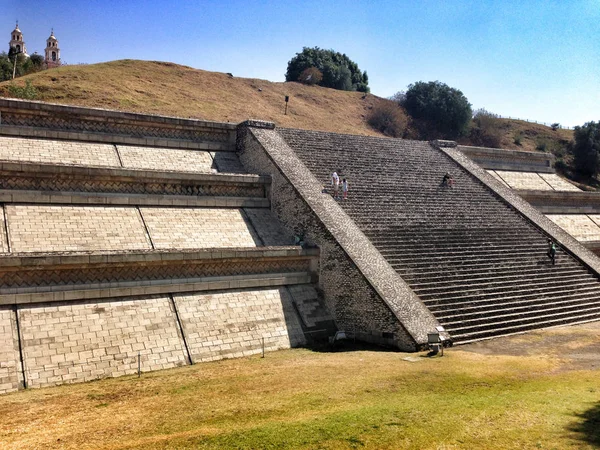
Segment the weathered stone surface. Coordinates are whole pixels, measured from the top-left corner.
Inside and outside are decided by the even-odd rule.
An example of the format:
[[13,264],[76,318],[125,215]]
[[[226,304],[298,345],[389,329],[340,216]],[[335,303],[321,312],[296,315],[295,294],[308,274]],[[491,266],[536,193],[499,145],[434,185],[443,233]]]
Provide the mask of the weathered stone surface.
[[255,247],[261,245],[258,238],[245,219],[240,209],[186,208],[140,208],[152,240],[156,249],[177,248],[244,247]]
[[0,307],[0,394],[17,390],[20,386],[20,371],[21,371],[16,323],[16,316],[13,309]]
[[270,246],[294,245],[294,236],[292,232],[283,227],[273,212],[266,208],[244,208],[244,213],[260,239],[261,245]]
[[551,191],[553,190],[552,186],[543,179],[538,173],[530,172],[506,171],[496,170],[496,174],[510,187],[513,189],[521,190],[547,190]]
[[195,172],[210,173],[213,166],[213,161],[210,153],[206,151],[185,150],[162,148],[131,146],[118,145],[117,149],[124,168],[128,168],[162,170],[168,170],[184,172]]
[[501,183],[506,186],[510,188],[510,186],[493,170],[486,170],[488,174],[489,174],[499,181]]
[[148,371],[169,368],[186,364],[185,346],[178,328],[171,300],[167,297],[148,297],[116,301],[109,300],[101,301],[47,304],[23,307],[19,309],[25,370],[28,386],[37,387],[136,373],[138,368],[138,353],[141,360],[141,371]]
[[[591,216],[583,214],[549,214],[546,216],[572,236],[579,241],[600,241],[600,227],[597,221],[592,220]],[[594,215],[597,220],[600,216]]]
[[179,295],[174,296],[186,341],[194,362],[210,361],[219,359],[246,356],[262,352],[262,342],[264,338],[265,351],[274,350],[302,345],[305,341],[302,329],[285,288],[274,289],[252,289],[237,291],[228,291]]
[[42,252],[65,251],[107,250],[131,250],[151,248],[138,210],[133,207],[85,206],[28,205],[5,205],[12,252]]
[[121,167],[114,145],[106,144],[87,143],[53,140],[48,140],[28,138],[19,138],[0,136],[0,160],[15,161],[21,161],[89,166]]
[[538,175],[551,186],[556,191],[568,191],[581,192],[581,190],[577,187],[558,175],[554,174],[541,173]]

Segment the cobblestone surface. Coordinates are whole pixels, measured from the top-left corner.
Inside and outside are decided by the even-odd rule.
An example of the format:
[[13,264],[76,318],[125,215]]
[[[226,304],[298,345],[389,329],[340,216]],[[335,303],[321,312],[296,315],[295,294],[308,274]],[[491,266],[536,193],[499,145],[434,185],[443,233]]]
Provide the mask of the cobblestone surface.
[[12,252],[37,252],[103,250],[120,250],[151,249],[137,208],[130,207],[82,206],[27,205],[5,205],[9,227]]
[[117,147],[124,167],[127,168],[176,171],[187,172],[195,172],[210,173],[213,162],[210,153],[206,151],[185,150],[161,148],[147,147],[127,146],[119,145]]
[[263,289],[192,294],[174,296],[182,326],[193,361],[197,362],[252,355],[262,352],[262,339],[264,338],[265,351],[270,351],[304,344],[304,335],[288,294],[284,288]]
[[91,166],[98,166],[121,167],[114,145],[50,140],[17,138],[0,136],[0,160],[64,164]]
[[177,328],[177,324],[171,301],[168,297],[151,297],[142,299],[114,301],[44,304],[19,310],[23,338],[22,345],[29,387],[36,387],[80,381],[85,381],[108,376],[118,376],[137,372],[139,352],[142,372],[184,365],[186,361],[184,345]]
[[189,208],[141,208],[142,213],[150,234],[152,241],[157,249],[178,248],[240,247],[255,247],[260,245],[256,237],[253,237],[252,232],[239,209]]

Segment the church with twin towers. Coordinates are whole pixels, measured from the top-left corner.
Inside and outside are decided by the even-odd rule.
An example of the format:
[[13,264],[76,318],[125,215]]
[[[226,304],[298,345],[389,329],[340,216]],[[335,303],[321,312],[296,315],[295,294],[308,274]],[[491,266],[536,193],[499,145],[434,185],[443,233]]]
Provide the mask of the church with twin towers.
[[[50,36],[46,39],[46,46],[44,54],[44,62],[48,68],[56,67],[61,65],[60,50],[58,41],[54,34],[53,29]],[[9,44],[9,49],[14,47],[18,54],[19,53],[23,53],[25,57],[29,57],[25,41],[17,21],[15,28],[11,33],[11,38]]]

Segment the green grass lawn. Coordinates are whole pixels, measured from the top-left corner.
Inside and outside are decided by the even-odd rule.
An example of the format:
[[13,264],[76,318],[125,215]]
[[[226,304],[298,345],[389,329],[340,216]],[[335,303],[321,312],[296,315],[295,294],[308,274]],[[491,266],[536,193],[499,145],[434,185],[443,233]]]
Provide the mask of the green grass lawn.
[[172,370],[83,384],[19,392],[0,397],[0,448],[99,448],[103,449],[204,448],[342,449],[363,448],[453,449],[596,448],[600,445],[600,389],[598,372],[593,370],[569,370],[561,360],[551,356],[489,356],[452,349],[442,358],[424,358],[418,362],[402,361],[407,354],[370,350],[329,353],[298,349],[270,353],[263,359],[257,357],[196,365]]

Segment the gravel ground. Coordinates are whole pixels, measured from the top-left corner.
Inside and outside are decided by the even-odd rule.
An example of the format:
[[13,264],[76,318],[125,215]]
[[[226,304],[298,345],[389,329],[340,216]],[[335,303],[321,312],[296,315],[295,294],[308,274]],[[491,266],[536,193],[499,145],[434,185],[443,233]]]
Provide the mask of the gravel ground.
[[487,340],[455,347],[455,349],[489,355],[533,356],[545,355],[563,360],[562,370],[600,370],[600,322],[591,322],[584,324],[546,329],[495,339]]

